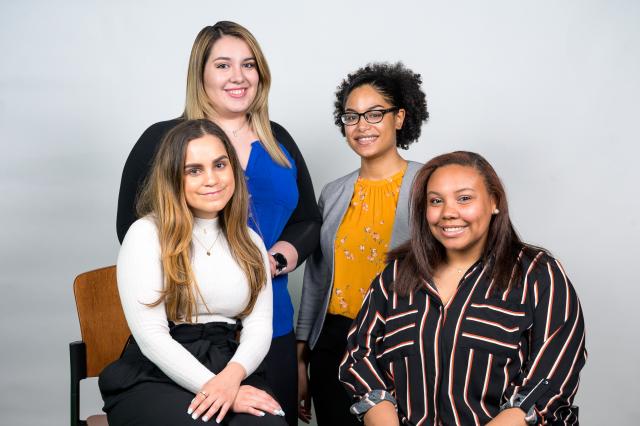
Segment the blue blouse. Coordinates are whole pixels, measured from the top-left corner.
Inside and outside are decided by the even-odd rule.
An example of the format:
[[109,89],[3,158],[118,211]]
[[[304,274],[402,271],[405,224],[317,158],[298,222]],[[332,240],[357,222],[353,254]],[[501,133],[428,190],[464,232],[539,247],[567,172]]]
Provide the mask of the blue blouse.
[[[259,141],[254,141],[251,146],[251,150],[245,173],[250,199],[249,226],[261,236],[268,250],[277,242],[292,213],[298,204],[299,195],[297,183],[297,170],[294,160],[288,151],[280,144],[281,149],[291,164],[291,169],[280,165],[272,160],[269,154]],[[293,330],[293,315],[294,311],[287,287],[289,277],[285,274],[276,277],[272,280],[273,296],[273,338],[287,334]]]

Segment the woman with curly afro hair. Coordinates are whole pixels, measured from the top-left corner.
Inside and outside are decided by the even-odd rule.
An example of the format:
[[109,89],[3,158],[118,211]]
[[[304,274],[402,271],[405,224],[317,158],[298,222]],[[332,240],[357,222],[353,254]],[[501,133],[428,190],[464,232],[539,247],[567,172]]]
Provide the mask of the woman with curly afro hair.
[[360,307],[371,282],[384,268],[386,253],[409,238],[409,215],[408,202],[411,183],[421,164],[405,160],[397,148],[406,149],[419,138],[422,125],[428,117],[425,95],[421,88],[422,78],[402,64],[374,63],[359,69],[345,78],[337,88],[334,115],[335,122],[351,148],[361,159],[359,169],[326,185],[320,195],[319,206],[322,214],[321,243],[306,264],[296,335],[298,342],[299,418],[308,423],[310,417],[310,397],[315,405],[318,425],[359,425],[358,419],[349,412],[351,401],[338,379],[337,372],[345,350],[348,330]]

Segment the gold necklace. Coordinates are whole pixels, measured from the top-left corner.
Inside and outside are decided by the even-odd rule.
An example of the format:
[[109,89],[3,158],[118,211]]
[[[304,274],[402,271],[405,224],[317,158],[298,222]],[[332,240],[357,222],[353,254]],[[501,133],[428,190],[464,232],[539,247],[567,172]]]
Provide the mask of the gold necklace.
[[232,130],[232,135],[233,133],[234,138],[237,138],[239,132],[244,128],[247,123],[247,120],[245,120],[242,125],[238,128],[234,130]]
[[[207,256],[210,256],[211,254],[211,250],[217,241],[220,235],[221,231],[219,231],[216,237],[210,247],[208,249],[200,240],[194,232],[193,235],[193,236],[198,243],[204,248]],[[206,231],[203,232],[206,234]]]
[[459,274],[461,274],[467,271],[471,265],[468,267],[464,268],[460,268],[456,266],[450,265],[448,266],[452,268]]

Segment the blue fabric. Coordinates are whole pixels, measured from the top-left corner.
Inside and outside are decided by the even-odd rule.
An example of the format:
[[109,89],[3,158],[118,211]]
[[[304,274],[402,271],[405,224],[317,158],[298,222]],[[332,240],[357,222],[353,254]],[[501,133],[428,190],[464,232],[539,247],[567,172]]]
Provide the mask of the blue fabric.
[[[291,168],[284,167],[274,162],[259,141],[254,141],[252,146],[245,173],[246,180],[250,197],[250,209],[249,226],[261,236],[268,251],[277,242],[292,213],[297,206],[299,195],[297,184],[297,170],[294,160],[286,149],[279,145],[291,164]],[[273,339],[293,331],[293,306],[287,288],[288,278],[286,274],[274,278],[272,282],[273,290]]]

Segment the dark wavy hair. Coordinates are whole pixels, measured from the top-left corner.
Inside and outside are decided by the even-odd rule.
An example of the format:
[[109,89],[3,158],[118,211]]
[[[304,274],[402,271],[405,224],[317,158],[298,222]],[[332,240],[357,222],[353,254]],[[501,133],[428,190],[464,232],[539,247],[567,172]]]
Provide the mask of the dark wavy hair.
[[396,143],[399,148],[406,149],[420,137],[422,124],[428,120],[429,114],[427,110],[426,96],[421,87],[422,80],[420,75],[405,67],[400,61],[394,64],[384,63],[371,63],[348,75],[339,85],[335,94],[336,98],[334,105],[334,122],[340,129],[343,136],[345,135],[345,128],[339,116],[344,113],[344,108],[349,95],[354,89],[367,84],[372,86],[390,103],[394,106],[405,110],[405,117],[403,127],[396,132]]
[[522,276],[521,263],[516,261],[524,248],[525,253],[530,249],[544,250],[524,243],[519,237],[510,219],[506,194],[504,187],[493,167],[480,154],[464,151],[456,151],[433,158],[420,169],[415,177],[411,192],[411,210],[410,217],[411,239],[401,246],[388,253],[388,261],[400,260],[394,287],[400,294],[407,295],[423,285],[419,278],[431,280],[437,268],[446,261],[446,249],[432,234],[426,218],[427,196],[427,186],[430,178],[437,169],[449,165],[457,165],[474,168],[482,177],[489,193],[494,199],[499,212],[493,215],[489,225],[487,241],[481,256],[482,262],[488,266],[488,275],[495,281],[492,287],[495,292],[505,290],[513,283],[518,283]]

